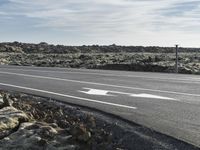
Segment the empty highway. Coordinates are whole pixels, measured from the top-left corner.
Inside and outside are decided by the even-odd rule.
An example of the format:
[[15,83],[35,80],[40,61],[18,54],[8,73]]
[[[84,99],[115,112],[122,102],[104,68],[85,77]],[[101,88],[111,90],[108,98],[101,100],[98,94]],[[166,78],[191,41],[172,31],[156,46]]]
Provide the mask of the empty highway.
[[101,70],[73,69],[59,68],[21,67],[1,65],[0,68],[0,89],[10,90],[28,93],[52,98],[74,104],[76,104],[93,108],[116,115],[128,120],[153,129],[160,132],[195,145],[200,147],[200,76],[192,75],[169,74],[140,72],[113,71]]

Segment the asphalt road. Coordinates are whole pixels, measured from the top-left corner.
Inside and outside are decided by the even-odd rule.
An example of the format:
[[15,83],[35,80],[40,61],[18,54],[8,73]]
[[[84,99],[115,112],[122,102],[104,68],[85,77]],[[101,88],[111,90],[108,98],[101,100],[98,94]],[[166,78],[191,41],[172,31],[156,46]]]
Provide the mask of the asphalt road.
[[157,131],[187,142],[200,147],[200,76],[190,75],[170,74],[154,73],[134,72],[98,70],[76,69],[52,68],[26,67],[6,66],[0,66],[0,89],[13,90],[52,98],[97,109],[113,114],[142,125],[153,129]]

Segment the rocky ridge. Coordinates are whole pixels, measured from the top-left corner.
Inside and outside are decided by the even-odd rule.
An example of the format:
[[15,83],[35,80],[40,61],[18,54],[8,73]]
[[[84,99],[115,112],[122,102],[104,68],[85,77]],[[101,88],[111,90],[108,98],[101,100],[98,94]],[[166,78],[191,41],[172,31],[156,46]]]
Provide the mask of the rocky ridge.
[[[26,66],[55,67],[79,68],[98,69],[120,70],[137,71],[164,72],[174,72],[175,60],[175,49],[172,47],[159,47],[125,46],[119,46],[115,45],[103,46],[94,45],[90,46],[75,46],[53,45],[42,42],[38,44],[25,43],[15,42],[10,43],[0,43],[0,64]],[[179,73],[192,74],[200,74],[200,49],[196,48],[179,48]]]

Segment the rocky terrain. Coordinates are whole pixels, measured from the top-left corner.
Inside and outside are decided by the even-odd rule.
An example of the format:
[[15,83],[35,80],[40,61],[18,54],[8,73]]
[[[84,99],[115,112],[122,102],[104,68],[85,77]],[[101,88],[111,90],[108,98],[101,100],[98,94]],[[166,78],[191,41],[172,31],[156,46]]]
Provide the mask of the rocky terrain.
[[[90,46],[72,46],[54,45],[50,45],[46,43],[34,44],[28,44],[16,42],[11,43],[0,43],[0,64],[19,65],[27,65],[51,67],[66,67],[77,68],[100,69],[127,70],[130,71],[140,71],[163,72],[174,72],[175,60],[174,48],[152,47],[148,47],[118,46],[114,45],[108,46],[100,46],[96,45]],[[200,74],[200,49],[184,48],[180,48],[179,61],[179,73],[196,74]]]
[[106,149],[111,150],[133,150],[131,149],[143,150],[197,150],[197,148],[182,142],[160,134],[141,126],[131,123],[125,122],[113,116],[111,116],[83,108],[66,104],[60,103],[57,101],[25,94],[10,92],[0,91],[0,150],[40,150],[83,150],[85,149],[102,150]]

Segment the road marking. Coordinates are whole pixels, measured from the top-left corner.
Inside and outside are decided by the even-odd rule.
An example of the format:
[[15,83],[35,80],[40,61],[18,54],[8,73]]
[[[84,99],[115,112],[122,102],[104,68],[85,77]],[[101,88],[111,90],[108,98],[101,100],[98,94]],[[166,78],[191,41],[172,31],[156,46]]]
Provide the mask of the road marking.
[[90,88],[84,88],[86,87],[82,88],[87,90],[89,91],[78,91],[80,92],[91,95],[95,95],[106,96],[115,96],[117,95],[107,94],[110,93],[119,94],[126,95],[132,97],[148,98],[153,99],[159,99],[166,100],[181,101],[173,98],[166,97],[155,95],[143,93],[139,94],[128,93],[116,91],[107,90],[103,90]]
[[132,94],[129,96],[136,97],[145,98],[158,99],[167,100],[180,101],[172,98],[160,96],[150,94],[142,93],[140,94]]
[[90,95],[94,95],[105,96],[116,96],[114,95],[108,94],[109,91],[102,90],[96,89],[90,89],[87,91],[77,91],[83,93]]
[[119,104],[108,102],[101,101],[97,100],[91,99],[80,97],[69,95],[58,93],[53,92],[44,90],[38,89],[27,87],[20,86],[9,84],[4,83],[0,83],[0,85],[5,86],[17,88],[22,89],[33,91],[44,93],[55,95],[64,97],[76,99],[80,100],[85,101],[96,103],[108,105],[119,107],[133,109],[137,109],[137,107],[130,106]]
[[151,89],[143,88],[132,87],[126,86],[116,85],[108,84],[93,82],[82,81],[76,80],[65,79],[52,77],[42,76],[35,75],[23,74],[18,73],[6,72],[0,71],[0,73],[5,74],[15,75],[29,77],[35,78],[46,79],[61,81],[71,82],[76,83],[88,84],[93,85],[108,86],[109,87],[122,88],[126,89],[141,90],[155,92],[166,93],[171,94],[182,95],[189,96],[200,97],[200,94],[183,93],[181,92],[168,91],[160,90]]
[[[139,78],[154,79],[158,81],[168,80],[168,82],[176,82],[180,83],[181,80],[182,82],[181,83],[189,83],[200,84],[199,81],[200,83],[200,78],[188,77],[183,79],[179,78],[170,78],[166,77],[168,78],[158,77],[150,77],[138,75],[120,75],[108,73],[104,74],[102,73],[88,72],[90,73],[77,71],[70,72],[66,72],[69,70],[65,71],[56,71],[44,70],[28,69],[22,69],[6,68],[2,68],[0,69],[13,70],[29,71],[42,72],[54,72],[58,73],[73,74],[79,74],[94,75],[111,76],[111,77],[115,76],[116,77],[122,77],[135,78]],[[192,82],[189,82],[190,80]],[[188,82],[186,82],[187,80]]]

